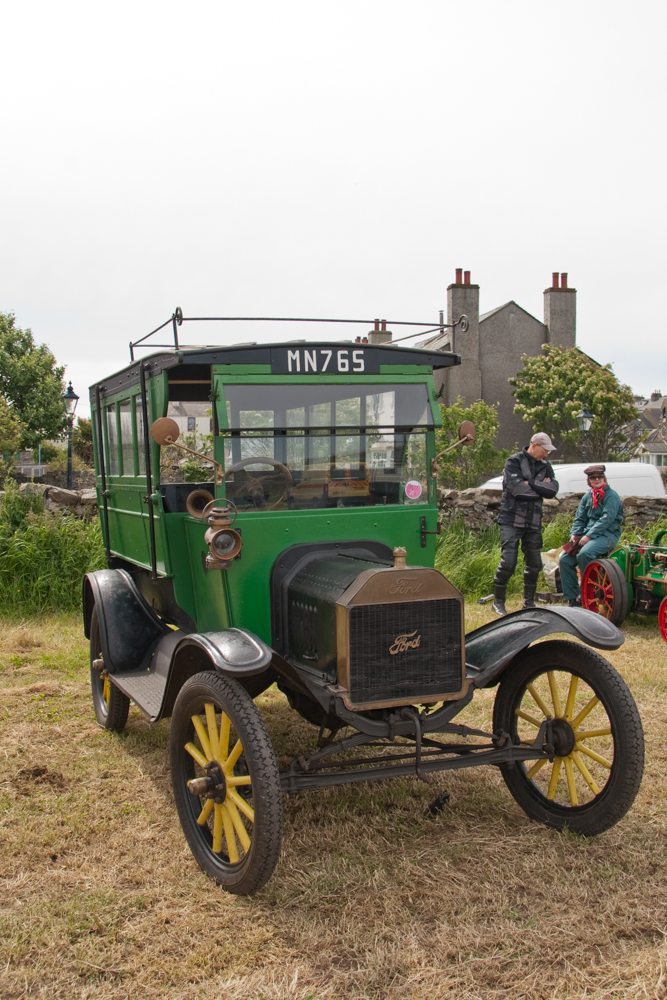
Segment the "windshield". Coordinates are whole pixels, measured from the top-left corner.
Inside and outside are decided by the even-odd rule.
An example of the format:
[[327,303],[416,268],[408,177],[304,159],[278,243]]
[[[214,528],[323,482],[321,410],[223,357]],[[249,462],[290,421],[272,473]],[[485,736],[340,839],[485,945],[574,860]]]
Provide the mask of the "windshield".
[[228,429],[221,432],[225,440],[225,476],[227,496],[244,509],[269,506],[293,508],[366,506],[380,504],[426,503],[426,432],[433,424],[425,383],[363,385],[318,384],[228,385],[224,387]]

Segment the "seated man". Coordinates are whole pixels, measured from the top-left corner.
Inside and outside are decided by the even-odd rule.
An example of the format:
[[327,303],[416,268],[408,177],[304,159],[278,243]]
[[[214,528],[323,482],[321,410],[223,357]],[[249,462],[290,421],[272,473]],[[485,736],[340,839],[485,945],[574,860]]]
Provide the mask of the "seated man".
[[580,589],[576,571],[577,565],[581,573],[591,561],[607,557],[617,544],[620,536],[623,519],[623,510],[621,498],[607,483],[604,464],[590,466],[584,470],[590,489],[583,497],[578,508],[572,528],[571,542],[578,547],[575,553],[562,553],[560,559],[560,571],[563,593],[570,607],[581,606]]

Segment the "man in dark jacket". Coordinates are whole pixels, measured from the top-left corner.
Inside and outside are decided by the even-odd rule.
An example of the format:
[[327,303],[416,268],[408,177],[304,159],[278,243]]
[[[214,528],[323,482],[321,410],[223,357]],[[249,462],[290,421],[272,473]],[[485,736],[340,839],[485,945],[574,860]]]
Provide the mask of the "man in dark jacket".
[[574,547],[573,551],[562,553],[560,559],[560,571],[563,593],[570,606],[581,605],[580,587],[577,577],[577,566],[582,574],[589,562],[607,557],[616,546],[620,537],[623,518],[623,507],[620,495],[607,484],[605,465],[591,465],[583,471],[587,476],[590,489],[582,498],[575,517],[570,541]]
[[542,538],[542,500],[556,497],[558,486],[552,467],[546,460],[550,452],[556,450],[547,433],[541,432],[533,435],[530,445],[507,459],[503,476],[503,491],[498,520],[501,534],[501,558],[494,580],[494,595],[493,610],[499,615],[506,615],[505,600],[507,584],[515,570],[520,542],[524,556],[524,608],[535,607],[534,601],[538,576],[542,566],[541,558]]

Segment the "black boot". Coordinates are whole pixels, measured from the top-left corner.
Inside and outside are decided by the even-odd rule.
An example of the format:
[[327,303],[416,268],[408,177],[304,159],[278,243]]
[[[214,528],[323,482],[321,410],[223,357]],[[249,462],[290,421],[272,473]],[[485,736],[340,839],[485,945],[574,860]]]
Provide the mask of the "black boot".
[[568,602],[568,606],[571,607],[582,607],[582,604],[580,596],[579,598],[573,599],[569,599]]
[[507,613],[505,606],[506,589],[506,585],[500,585],[494,584],[494,600],[492,605],[492,609],[497,615],[502,616],[506,615]]
[[523,609],[536,608],[535,600],[536,588],[537,584],[524,582],[524,592]]

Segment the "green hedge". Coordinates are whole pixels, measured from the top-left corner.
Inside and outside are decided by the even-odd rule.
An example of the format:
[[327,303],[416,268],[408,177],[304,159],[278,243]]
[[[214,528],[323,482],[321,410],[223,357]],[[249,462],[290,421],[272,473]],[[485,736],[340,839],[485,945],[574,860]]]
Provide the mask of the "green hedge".
[[98,519],[90,521],[79,520],[69,512],[45,512],[41,496],[20,493],[16,485],[9,482],[0,505],[0,611],[33,613],[41,611],[74,609],[80,606],[82,579],[85,573],[106,566],[103,542]]

